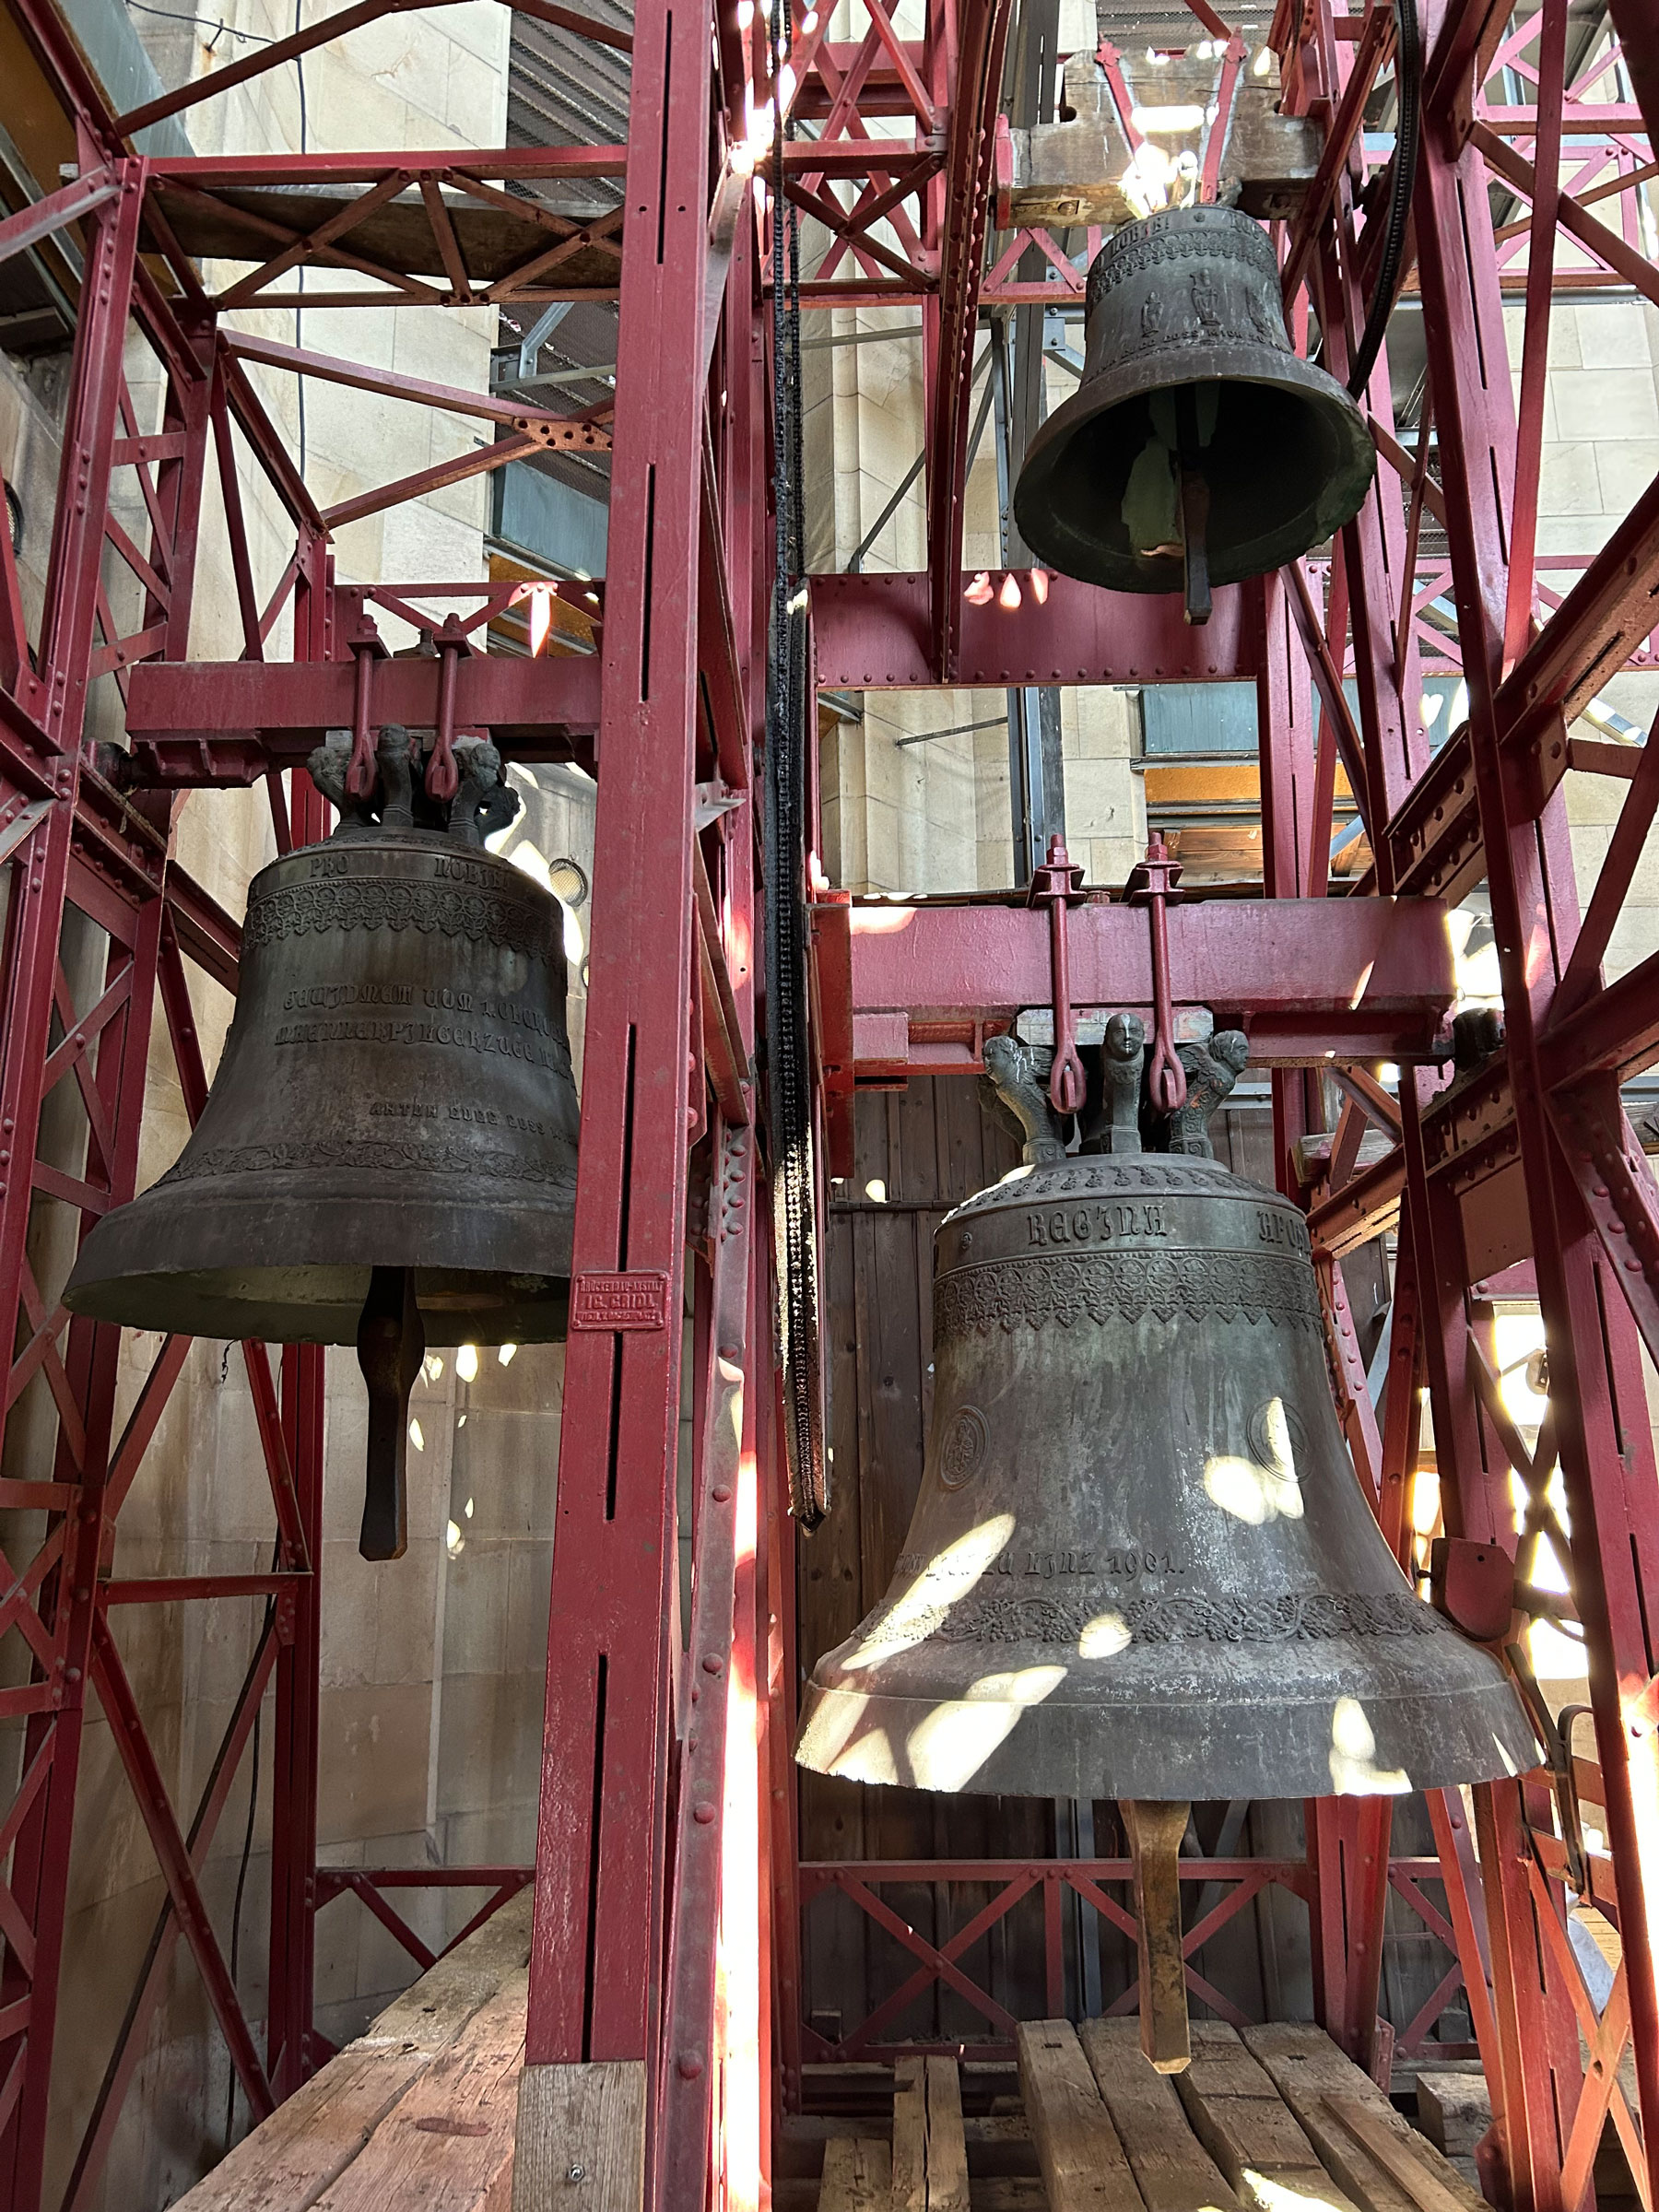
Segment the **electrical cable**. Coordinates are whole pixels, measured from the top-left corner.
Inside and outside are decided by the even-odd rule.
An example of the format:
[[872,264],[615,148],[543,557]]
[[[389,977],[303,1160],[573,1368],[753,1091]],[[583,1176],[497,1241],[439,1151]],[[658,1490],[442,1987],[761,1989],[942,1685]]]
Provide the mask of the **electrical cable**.
[[1371,307],[1348,382],[1349,394],[1358,400],[1364,394],[1382,347],[1394,305],[1415,184],[1420,138],[1421,61],[1417,0],[1395,0],[1396,41],[1395,83],[1397,110],[1394,172],[1382,248]]
[[780,1292],[777,1317],[785,1447],[792,1512],[805,1529],[818,1526],[829,1508],[828,1463],[825,1451],[811,1053],[808,1021],[806,876],[807,822],[807,609],[804,548],[798,213],[782,188],[785,139],[794,135],[780,93],[788,48],[782,0],[771,0],[769,33],[773,95],[772,302],[774,568],[768,632],[765,805],[766,996],[768,1121],[774,1194],[773,1228]]
[[182,11],[159,7],[150,4],[150,0],[125,0],[129,9],[165,19],[185,23],[199,30],[211,26],[214,37],[206,41],[206,51],[211,53],[222,34],[252,43],[274,44],[277,42],[274,38],[247,31],[218,19],[202,18]]

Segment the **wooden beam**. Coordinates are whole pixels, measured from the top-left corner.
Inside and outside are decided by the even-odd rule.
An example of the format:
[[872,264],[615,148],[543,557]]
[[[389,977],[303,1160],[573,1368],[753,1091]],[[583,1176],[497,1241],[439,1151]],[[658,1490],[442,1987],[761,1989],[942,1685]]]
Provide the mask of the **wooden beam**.
[[826,2144],[818,2212],[888,2212],[892,2203],[891,2154],[888,2143],[877,2138],[833,2137]]
[[1190,2068],[1175,2079],[1179,2096],[1197,2136],[1244,2204],[1255,2212],[1282,2212],[1287,2192],[1329,2212],[1358,2212],[1323,2168],[1312,2143],[1269,2077],[1229,2025],[1194,2021],[1191,2030],[1193,2055]]
[[1324,2110],[1367,2150],[1418,2212],[1461,2212],[1463,2199],[1360,2100],[1352,2099],[1330,2097],[1324,2100]]
[[537,2212],[574,2193],[572,2176],[578,2168],[584,2212],[640,2212],[644,2186],[646,2069],[641,2060],[524,2066],[520,2082],[516,2159],[513,2170],[512,2212]]
[[1082,2024],[1077,2033],[1112,2124],[1124,2147],[1147,2212],[1240,2212],[1239,2201],[1192,2132],[1172,2079],[1150,2067],[1142,2056],[1136,2022],[1124,2019],[1092,2019]]
[[[1311,2025],[1272,2024],[1245,2030],[1243,2043],[1267,2074],[1335,2179],[1368,2212],[1422,2212],[1420,2199],[1394,2169],[1393,2146],[1401,2146],[1397,2155],[1413,2159],[1452,2203],[1436,2202],[1435,2212],[1475,2212],[1485,2200],[1426,2138],[1399,2114],[1379,2087],[1319,2029]],[[1379,2148],[1370,2131],[1382,2128],[1388,2155]],[[1406,2176],[1414,2183],[1418,2168],[1413,2167]]]
[[429,2062],[420,2050],[371,2052],[352,2046],[332,2061],[230,2150],[225,2159],[181,2202],[191,2212],[241,2212],[242,2206],[311,2206],[354,2164],[379,2125]]
[[1129,2161],[1102,2100],[1074,2028],[1065,2020],[1021,2023],[1017,2035],[1021,2087],[1051,2212],[1146,2212]]
[[528,1974],[522,1970],[477,2012],[464,2034],[435,2057],[326,2194],[325,2212],[379,2212],[382,2206],[418,2203],[431,2212],[469,2212],[503,2204],[514,2156],[514,2129],[523,2062]]
[[900,2058],[896,2065],[890,2199],[894,2212],[970,2212],[970,2197],[958,2065],[952,2058],[937,2055]]
[[419,2153],[423,2206],[481,2204],[512,2152],[512,2112],[523,2043],[533,1893],[527,1888],[473,1936],[436,1963],[345,2049],[229,2152],[219,2165],[181,2200],[180,2212],[287,2212],[325,2201],[330,2212],[347,2212],[370,2200],[371,2187],[391,2188],[378,2202],[407,2202],[407,2191],[387,2177],[386,2160],[395,2144]]

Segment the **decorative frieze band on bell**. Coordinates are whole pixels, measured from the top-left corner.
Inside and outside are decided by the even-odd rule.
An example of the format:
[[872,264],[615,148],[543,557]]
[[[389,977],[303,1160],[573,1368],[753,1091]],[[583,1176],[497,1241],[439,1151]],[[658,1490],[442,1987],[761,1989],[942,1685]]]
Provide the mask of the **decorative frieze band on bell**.
[[1124,228],[1103,245],[1089,271],[1086,295],[1086,363],[1078,388],[1034,437],[1014,494],[1019,533],[1038,558],[1066,573],[1114,590],[1183,594],[1189,621],[1208,619],[1211,588],[1275,570],[1323,542],[1358,512],[1375,473],[1376,453],[1359,407],[1329,372],[1298,356],[1288,341],[1273,246],[1262,226],[1230,206],[1207,205],[1164,211]]

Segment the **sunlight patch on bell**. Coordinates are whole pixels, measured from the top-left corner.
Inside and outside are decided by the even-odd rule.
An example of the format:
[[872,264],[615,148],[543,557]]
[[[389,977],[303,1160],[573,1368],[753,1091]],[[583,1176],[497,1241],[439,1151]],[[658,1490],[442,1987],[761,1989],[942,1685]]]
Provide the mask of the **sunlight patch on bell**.
[[[964,1790],[991,1754],[1006,1739],[1028,1707],[1041,1702],[1065,1677],[1065,1668],[1053,1665],[1032,1667],[982,1677],[971,1686],[966,1699],[941,1703],[911,1731],[905,1746],[912,1785],[947,1793]],[[846,1772],[844,1760],[836,1771]]]
[[819,1707],[806,1723],[799,1750],[809,1755],[817,1770],[876,1783],[895,1783],[899,1779],[891,1747],[884,1728],[875,1727],[859,1734],[869,1700],[857,1693],[848,1693]]
[[995,1673],[977,1678],[967,1689],[966,1701],[983,1703],[1007,1702],[1022,1707],[1043,1701],[1065,1678],[1067,1670],[1064,1665],[1047,1665]]
[[1086,1623],[1079,1635],[1078,1645],[1079,1656],[1086,1659],[1103,1659],[1111,1657],[1126,1648],[1133,1640],[1132,1632],[1121,1616],[1114,1613],[1102,1613]]
[[904,1778],[900,1774],[891,1744],[885,1728],[876,1727],[839,1752],[827,1769],[841,1778],[882,1785],[898,1785]]
[[1214,1453],[1205,1464],[1203,1480],[1206,1492],[1217,1507],[1252,1526],[1260,1526],[1278,1519],[1301,1519],[1304,1508],[1289,1428],[1282,1398],[1273,1397],[1260,1417],[1262,1460]]
[[842,1663],[850,1672],[867,1667],[935,1634],[940,1624],[940,1609],[968,1595],[1011,1538],[1017,1523],[1012,1513],[1002,1513],[976,1526],[937,1552],[900,1598],[877,1621],[875,1633]]
[[1382,1770],[1375,1764],[1376,1742],[1373,1729],[1359,1700],[1347,1695],[1337,1700],[1333,1712],[1330,1769],[1335,1794],[1401,1794],[1410,1793],[1410,1777],[1402,1770]]

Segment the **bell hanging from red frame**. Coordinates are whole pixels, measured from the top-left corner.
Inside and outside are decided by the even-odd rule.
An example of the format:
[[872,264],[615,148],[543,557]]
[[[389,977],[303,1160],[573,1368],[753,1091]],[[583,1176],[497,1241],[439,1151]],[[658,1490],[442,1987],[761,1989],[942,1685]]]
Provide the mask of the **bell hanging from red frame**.
[[[1532,1731],[1502,1665],[1419,1597],[1398,1566],[1350,1463],[1332,1400],[1322,1307],[1300,1210],[1215,1161],[1205,1128],[1248,1057],[1240,1031],[1182,1046],[1186,1103],[1156,1114],[1144,1098],[1142,1023],[1119,1014],[1093,1055],[1079,1152],[1068,1156],[1036,1055],[1009,1037],[986,1041],[985,1067],[1028,1135],[1022,1166],[949,1213],[935,1233],[933,1415],[920,1493],[888,1589],[869,1616],[812,1670],[795,1758],[826,1775],[933,1790],[1120,1801],[1143,1894],[1143,2020],[1147,2057],[1171,2072],[1187,2063],[1176,1855],[1191,1801],[1400,1794],[1524,1772],[1538,1757]],[[1143,1118],[1168,1150],[1143,1151]]]
[[364,797],[347,789],[350,736],[338,732],[310,759],[312,778],[341,811],[332,837],[274,861],[250,885],[236,1010],[206,1106],[178,1161],[147,1191],[98,1222],[83,1244],[64,1297],[70,1311],[107,1322],[217,1339],[357,1344],[371,1392],[371,1466],[363,1544],[367,1557],[395,1557],[404,1547],[402,1466],[407,1397],[427,1345],[554,1341],[566,1334],[579,1119],[566,1025],[563,912],[553,895],[483,843],[519,812],[494,747],[471,739],[454,745],[458,789],[447,803],[428,797],[407,730],[382,730]]
[[1274,250],[1265,229],[1236,208],[1208,205],[1162,211],[1117,232],[1096,255],[1086,286],[1086,364],[1078,388],[1033,437],[1014,496],[1018,532],[1038,559],[1071,576],[1117,591],[1184,594],[1189,620],[1208,619],[1211,588],[1275,570],[1321,544],[1359,512],[1375,473],[1376,451],[1353,398],[1326,371],[1299,357],[1289,345]]

